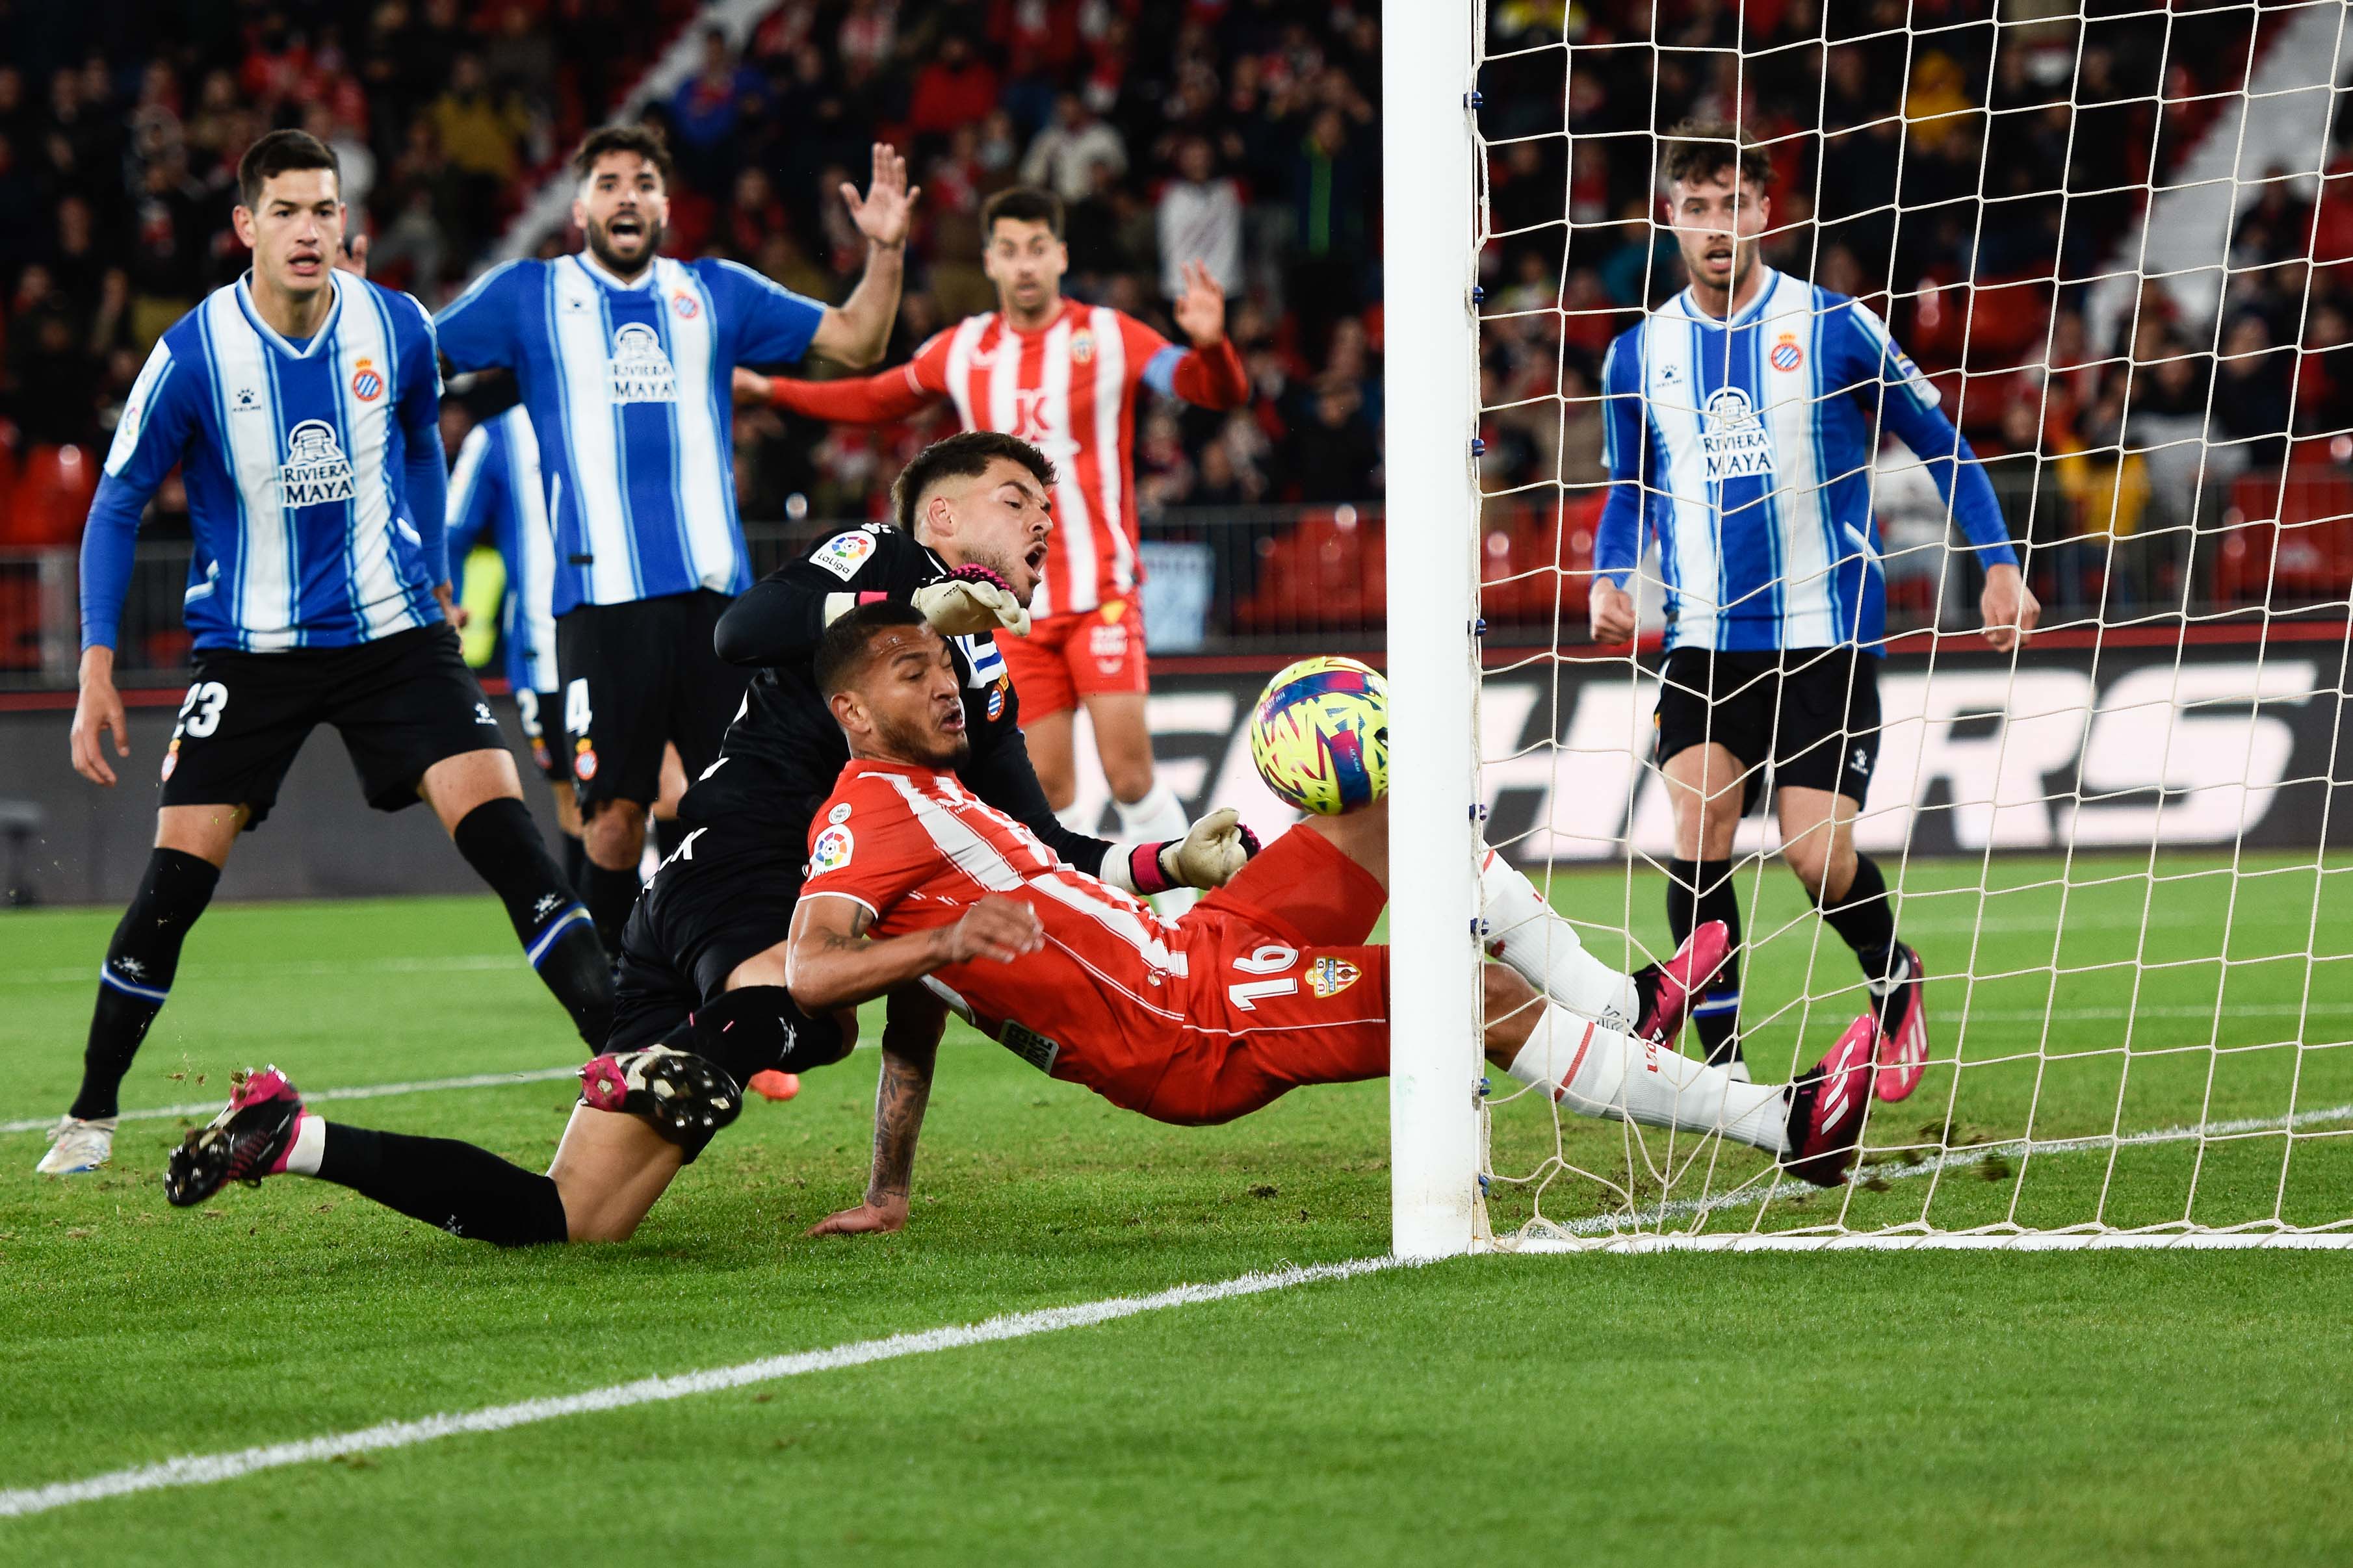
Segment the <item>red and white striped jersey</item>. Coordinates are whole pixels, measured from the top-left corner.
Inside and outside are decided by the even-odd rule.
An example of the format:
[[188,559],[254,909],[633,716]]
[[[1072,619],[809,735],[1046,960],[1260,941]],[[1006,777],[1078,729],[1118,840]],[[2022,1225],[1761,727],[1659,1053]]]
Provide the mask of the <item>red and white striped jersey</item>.
[[1085,611],[1134,593],[1140,579],[1134,496],[1133,439],[1135,397],[1146,366],[1172,345],[1151,327],[1113,309],[1071,300],[1042,331],[1021,332],[995,311],[971,317],[928,341],[906,369],[910,378],[928,391],[951,397],[964,428],[1011,433],[1039,447],[1058,469],[1052,553],[1031,612],[1037,616]]
[[852,899],[876,915],[871,935],[887,938],[952,923],[986,895],[999,894],[1028,903],[1038,912],[1046,938],[1041,949],[1006,964],[987,960],[943,967],[930,980],[963,1012],[993,1036],[1014,1021],[1044,1044],[1082,1042],[1088,1057],[1101,1063],[1151,1055],[1147,1041],[1184,1021],[1189,1005],[1187,931],[1162,920],[1144,902],[1064,863],[1027,827],[973,795],[954,775],[914,765],[859,759],[844,769],[832,795],[812,822],[804,899],[832,896]]

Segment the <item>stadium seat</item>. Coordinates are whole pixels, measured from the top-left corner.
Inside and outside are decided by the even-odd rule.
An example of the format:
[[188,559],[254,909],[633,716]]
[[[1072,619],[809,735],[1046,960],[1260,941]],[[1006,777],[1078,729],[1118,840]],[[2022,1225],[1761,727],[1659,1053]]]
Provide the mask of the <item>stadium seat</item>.
[[31,447],[16,478],[11,502],[0,516],[0,544],[31,547],[73,544],[78,539],[97,484],[98,464],[93,455],[78,446]]
[[1314,514],[1263,544],[1257,588],[1234,607],[1236,629],[1269,633],[1361,627],[1379,624],[1386,611],[1386,552],[1383,523],[1361,517],[1354,507],[1339,507],[1335,512]]

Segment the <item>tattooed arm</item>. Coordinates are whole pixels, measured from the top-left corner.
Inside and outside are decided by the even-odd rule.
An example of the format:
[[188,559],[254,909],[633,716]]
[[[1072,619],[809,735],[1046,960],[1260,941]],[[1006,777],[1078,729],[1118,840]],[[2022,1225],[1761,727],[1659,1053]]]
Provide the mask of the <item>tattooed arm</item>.
[[944,1026],[946,1006],[928,992],[909,988],[891,994],[881,1045],[882,1063],[876,1100],[872,1173],[862,1205],[832,1215],[811,1228],[809,1236],[890,1232],[902,1228],[907,1220],[914,1154],[932,1083],[937,1047]]
[[786,952],[786,984],[796,1002],[813,1015],[862,1003],[947,965],[983,960],[1008,963],[1042,946],[1041,926],[1034,909],[1016,900],[994,894],[980,899],[952,924],[895,937],[870,940],[867,934],[877,917],[863,902],[847,895],[818,892],[806,895],[797,907]]

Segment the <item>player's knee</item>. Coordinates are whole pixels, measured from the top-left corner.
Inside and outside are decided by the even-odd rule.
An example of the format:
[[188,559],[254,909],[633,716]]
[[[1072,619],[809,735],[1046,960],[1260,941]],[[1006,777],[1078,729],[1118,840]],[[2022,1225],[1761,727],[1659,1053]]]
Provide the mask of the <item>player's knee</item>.
[[1783,851],[1785,861],[1811,898],[1819,903],[1835,869],[1835,849],[1831,844],[1820,840],[1828,838],[1826,834],[1803,837],[1786,845]]
[[1143,800],[1153,789],[1155,774],[1148,752],[1140,755],[1117,757],[1106,752],[1102,759],[1106,780],[1115,799],[1124,804],[1133,805]]

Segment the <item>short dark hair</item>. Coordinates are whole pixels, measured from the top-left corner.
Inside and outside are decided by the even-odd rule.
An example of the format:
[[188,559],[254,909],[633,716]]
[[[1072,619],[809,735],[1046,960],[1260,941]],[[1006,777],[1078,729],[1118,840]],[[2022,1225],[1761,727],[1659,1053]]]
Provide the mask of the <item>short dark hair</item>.
[[997,193],[985,202],[981,213],[985,245],[993,236],[995,224],[1001,219],[1021,222],[1044,222],[1056,240],[1064,238],[1065,215],[1063,203],[1055,193],[1036,187],[1014,186]]
[[257,210],[266,182],[280,174],[304,169],[325,169],[336,176],[338,200],[341,193],[340,163],[334,152],[319,139],[303,131],[289,129],[270,132],[254,142],[239,161],[237,173],[240,203],[249,211]]
[[645,123],[607,125],[586,134],[569,161],[575,182],[588,179],[600,157],[615,153],[635,153],[657,169],[666,188],[671,182],[673,163],[661,131]]
[[858,605],[834,620],[827,629],[813,658],[812,674],[822,698],[829,701],[834,695],[849,689],[864,668],[873,639],[886,629],[927,625],[925,617],[910,604],[882,599]]
[[923,498],[940,481],[949,479],[979,477],[994,460],[1008,459],[1023,466],[1050,494],[1057,480],[1053,465],[1036,446],[1019,437],[997,431],[976,430],[952,435],[925,447],[900,472],[892,488],[892,509],[901,529],[913,532]]
[[1760,192],[1771,184],[1774,171],[1767,154],[1736,126],[1726,122],[1685,119],[1669,130],[1662,163],[1662,174],[1667,184],[1712,181],[1736,165],[1739,185]]

